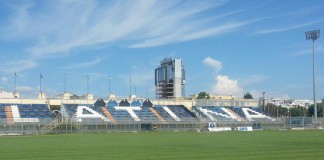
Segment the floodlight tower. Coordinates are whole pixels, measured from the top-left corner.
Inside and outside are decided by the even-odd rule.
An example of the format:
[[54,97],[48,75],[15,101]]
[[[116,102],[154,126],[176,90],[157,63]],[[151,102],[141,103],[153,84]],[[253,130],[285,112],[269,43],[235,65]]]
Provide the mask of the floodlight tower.
[[315,74],[315,60],[314,45],[314,41],[318,39],[320,36],[320,30],[312,30],[314,31],[309,31],[305,32],[306,40],[312,40],[312,45],[313,64],[312,68],[313,66],[313,91],[314,107],[314,115],[315,129],[317,126],[317,112],[316,95],[316,91]]

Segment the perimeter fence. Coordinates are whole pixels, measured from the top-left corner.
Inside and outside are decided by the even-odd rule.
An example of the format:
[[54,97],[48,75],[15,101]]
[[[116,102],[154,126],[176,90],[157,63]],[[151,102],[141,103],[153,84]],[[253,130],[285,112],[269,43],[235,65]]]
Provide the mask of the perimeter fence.
[[[251,127],[256,130],[269,129],[315,129],[314,118],[310,117],[284,117],[270,120],[239,121],[231,121],[226,120],[218,121],[211,121],[200,119],[183,119],[176,121],[176,120],[154,121],[147,120],[137,121],[137,122],[132,119],[120,119],[115,122],[106,121],[101,119],[92,119],[61,118],[49,119],[36,119],[33,121],[25,121],[22,119],[18,122],[14,122],[14,120],[0,119],[0,135],[31,134],[69,133],[114,132],[126,132],[149,131],[208,131],[209,124],[212,123],[216,124],[216,127],[225,127],[232,128],[234,131],[238,127]],[[317,127],[323,129],[324,119],[319,117]]]

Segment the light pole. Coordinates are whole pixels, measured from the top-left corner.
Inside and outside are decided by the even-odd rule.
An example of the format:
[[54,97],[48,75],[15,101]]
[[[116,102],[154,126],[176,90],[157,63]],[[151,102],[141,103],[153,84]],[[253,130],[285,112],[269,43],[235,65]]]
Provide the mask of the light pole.
[[263,109],[265,112],[265,93],[267,92],[263,92],[262,95],[263,95],[262,100]]
[[312,30],[314,31],[309,31],[305,32],[306,40],[312,40],[313,62],[313,67],[312,65],[313,71],[313,91],[314,107],[314,116],[315,128],[317,128],[317,112],[316,95],[316,91],[315,74],[315,60],[314,45],[314,41],[318,39],[320,36],[320,30]]
[[111,80],[112,80],[111,76],[109,76],[109,97],[111,94]]
[[322,128],[324,124],[324,97],[322,100],[322,112],[323,110],[322,117]]
[[43,77],[41,73],[40,74],[40,94],[42,98],[42,79]]
[[322,114],[323,118],[324,120],[324,97],[322,100],[322,105],[323,109],[322,107],[323,115]]

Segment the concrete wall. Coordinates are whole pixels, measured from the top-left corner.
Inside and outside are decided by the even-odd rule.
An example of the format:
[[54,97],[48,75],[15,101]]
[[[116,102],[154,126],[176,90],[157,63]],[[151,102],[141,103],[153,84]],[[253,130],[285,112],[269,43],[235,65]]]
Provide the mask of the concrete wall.
[[193,105],[193,101],[189,100],[152,100],[151,102],[155,105],[183,105],[190,110],[191,110]]
[[209,100],[201,99],[196,99],[194,102],[194,106],[215,106],[228,107],[232,106],[241,107],[256,107],[258,106],[258,102],[257,100],[245,99],[240,99],[228,100],[224,100],[208,99]]
[[13,104],[45,104],[49,102],[45,99],[0,99],[0,103],[8,104],[6,103]]

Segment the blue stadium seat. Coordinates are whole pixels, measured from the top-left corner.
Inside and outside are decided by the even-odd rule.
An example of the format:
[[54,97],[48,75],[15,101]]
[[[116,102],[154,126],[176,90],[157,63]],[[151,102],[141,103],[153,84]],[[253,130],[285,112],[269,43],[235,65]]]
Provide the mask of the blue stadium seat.
[[51,118],[51,113],[49,109],[47,104],[0,104],[0,118],[6,118],[5,107],[8,106],[12,107],[13,105],[17,106],[18,110],[18,111],[20,118]]
[[245,118],[246,116],[242,110],[242,107],[230,107],[230,109],[240,116],[240,117]]
[[[212,120],[214,119],[219,120],[233,121],[233,119],[229,114],[224,111],[224,107],[214,106],[204,106],[202,107],[197,107],[197,109],[201,111],[202,114],[204,114],[205,115],[203,116],[208,118],[208,120]],[[204,113],[202,111],[202,110],[206,110],[204,111],[209,113],[208,114],[212,116],[212,117],[209,117],[206,115],[208,113]],[[210,118],[214,118],[212,119]]]
[[47,105],[48,104],[19,104],[18,107],[21,118],[51,118],[51,113]]

